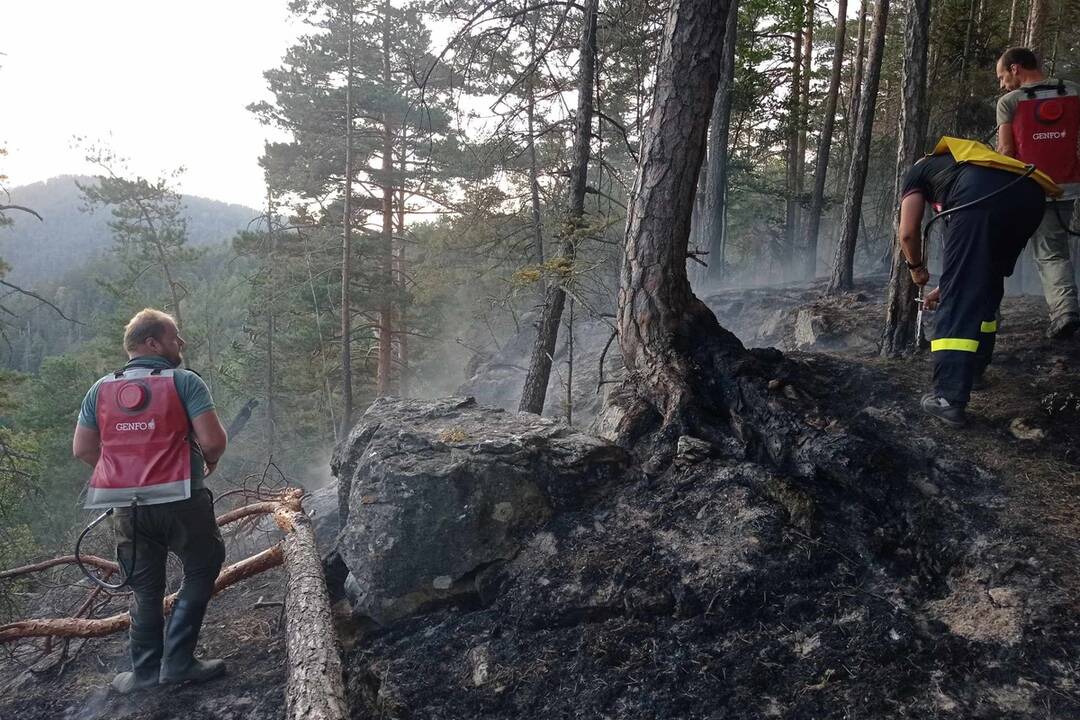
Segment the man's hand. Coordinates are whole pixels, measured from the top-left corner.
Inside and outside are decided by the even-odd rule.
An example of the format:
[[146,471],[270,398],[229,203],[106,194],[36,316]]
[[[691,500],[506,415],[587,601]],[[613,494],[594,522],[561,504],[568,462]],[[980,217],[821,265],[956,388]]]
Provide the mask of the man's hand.
[[924,309],[928,311],[932,311],[936,310],[940,303],[940,287],[936,287],[927,295],[925,297],[923,301]]
[[923,266],[909,270],[913,283],[919,286],[925,286],[929,281],[929,272],[926,266],[924,264]]

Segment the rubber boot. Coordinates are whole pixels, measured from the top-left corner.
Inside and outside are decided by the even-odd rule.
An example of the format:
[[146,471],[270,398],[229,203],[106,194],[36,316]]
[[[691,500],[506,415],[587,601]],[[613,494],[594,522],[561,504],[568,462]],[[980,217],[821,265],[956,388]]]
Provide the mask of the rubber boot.
[[175,605],[168,623],[164,644],[164,657],[161,665],[159,682],[163,684],[169,684],[187,682],[202,682],[223,674],[226,670],[224,661],[219,659],[198,660],[193,656],[207,606],[205,603],[193,603],[189,601],[179,600]]
[[114,690],[122,694],[127,694],[134,691],[156,686],[159,679],[159,671],[163,653],[163,641],[161,625],[150,627],[132,627],[129,637],[129,652],[133,669],[129,672],[122,672],[116,675],[111,683]]

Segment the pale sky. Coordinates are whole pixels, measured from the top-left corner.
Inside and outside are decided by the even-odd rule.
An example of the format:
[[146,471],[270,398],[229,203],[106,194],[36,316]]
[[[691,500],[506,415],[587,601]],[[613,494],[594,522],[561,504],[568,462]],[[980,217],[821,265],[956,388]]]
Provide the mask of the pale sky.
[[187,168],[180,185],[182,192],[260,208],[264,197],[263,174],[257,163],[266,139],[281,137],[244,109],[249,103],[270,97],[261,73],[279,65],[285,51],[304,28],[289,17],[286,0],[189,0],[180,3],[149,0],[52,0],[52,2],[7,2],[0,20],[0,113],[0,144],[8,149],[8,156],[0,159],[0,174],[7,174],[9,188],[64,174],[91,173],[80,151],[71,144],[74,135],[102,141],[128,160],[131,170],[153,179],[182,165]]

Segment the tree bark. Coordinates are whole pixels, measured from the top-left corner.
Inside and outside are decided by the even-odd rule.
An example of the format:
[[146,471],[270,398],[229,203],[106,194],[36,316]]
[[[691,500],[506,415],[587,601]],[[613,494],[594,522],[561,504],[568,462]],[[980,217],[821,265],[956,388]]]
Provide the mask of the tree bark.
[[594,97],[598,0],[585,0],[579,56],[578,92],[574,139],[570,175],[568,211],[561,234],[563,239],[563,261],[558,271],[562,277],[560,282],[552,282],[548,287],[519,407],[522,412],[541,414],[543,410],[558,333],[566,297],[565,287],[573,281],[574,263],[584,216],[584,204],[587,185]]
[[351,240],[352,220],[351,200],[352,196],[352,126],[353,34],[352,30],[353,6],[351,0],[347,8],[349,13],[348,22],[346,83],[345,186],[343,221],[341,294],[341,352],[343,409],[339,437],[346,437],[351,428],[352,404],[351,339],[351,278],[352,244]]
[[894,357],[914,349],[917,311],[916,302],[917,288],[912,281],[903,258],[897,237],[901,184],[906,173],[922,153],[925,142],[929,113],[927,98],[928,53],[931,17],[931,0],[912,0],[908,10],[904,37],[907,50],[903,66],[901,114],[899,128],[900,141],[898,149],[894,190],[894,242],[888,291],[886,323],[882,333],[881,354],[888,357]]
[[854,142],[855,130],[859,110],[863,79],[866,48],[865,38],[867,26],[867,5],[872,0],[860,0],[857,37],[847,112],[845,116],[845,126],[844,141],[842,147],[840,167],[843,171],[837,175],[846,184],[848,170]]
[[628,370],[625,379],[610,392],[595,429],[638,454],[651,453],[646,469],[658,469],[669,463],[679,436],[689,434],[711,440],[726,439],[749,447],[754,429],[741,413],[753,407],[755,395],[745,388],[753,360],[736,337],[721,327],[708,307],[694,296],[687,278],[685,264],[695,186],[704,153],[707,125],[704,120],[712,108],[719,75],[728,2],[724,0],[676,0],[669,9],[653,95],[652,110],[644,133],[641,163],[628,214],[617,311],[619,344]]
[[[382,205],[382,233],[379,252],[381,269],[383,276],[381,285],[382,289],[378,312],[378,331],[379,335],[376,392],[379,397],[389,395],[392,390],[393,297],[395,284],[393,272],[394,204],[393,154],[394,148],[394,134],[388,110],[383,117],[382,181],[383,200]],[[383,63],[383,81],[388,92],[393,81],[391,61],[391,6],[389,0],[384,0],[382,49]]]
[[786,178],[786,211],[784,237],[780,255],[781,269],[785,280],[789,275],[790,267],[798,234],[799,209],[798,204],[798,196],[800,191],[798,158],[801,118],[801,111],[803,31],[802,18],[799,18],[797,28],[792,41],[792,76],[788,100]]
[[274,322],[273,299],[275,289],[273,279],[275,240],[273,225],[274,206],[269,185],[267,191],[267,223],[266,288],[265,301],[266,323],[266,375],[265,379],[266,409],[266,456],[271,457],[276,446],[275,429],[274,392],[275,379],[274,358],[274,339],[275,329]]
[[823,125],[818,141],[815,164],[814,186],[809,209],[806,218],[805,241],[806,254],[805,259],[805,274],[808,279],[816,277],[818,236],[824,199],[824,195],[841,78],[846,34],[846,22],[847,0],[839,0],[834,43],[834,54],[824,112]]
[[1012,45],[1016,36],[1016,24],[1018,16],[1018,12],[1019,0],[1011,0],[1009,21],[1008,30],[1008,45]]
[[849,291],[853,288],[853,272],[854,254],[861,215],[862,197],[865,185],[875,109],[885,42],[885,33],[888,16],[889,0],[878,0],[873,21],[873,34],[868,60],[868,65],[857,122],[857,135],[850,165],[842,223],[843,232],[834,255],[833,268],[827,294],[834,295]]
[[342,666],[333,625],[328,594],[322,572],[322,566],[310,520],[302,511],[281,507],[274,513],[275,521],[286,534],[282,544],[286,574],[285,611],[285,627],[288,674],[285,695],[285,716],[287,720],[344,720],[348,715],[342,673]]
[[733,103],[738,20],[738,0],[732,0],[727,16],[724,34],[720,78],[711,116],[707,158],[708,164],[701,217],[702,236],[709,239],[709,264],[706,277],[713,282],[720,282],[724,276],[725,213],[728,185],[728,174],[730,119]]
[[1047,12],[1046,0],[1030,0],[1030,5],[1026,28],[1025,45],[1042,57],[1045,44],[1045,28]]
[[[962,136],[963,118],[965,102],[971,95],[971,87],[968,81],[968,73],[970,65],[976,13],[976,0],[970,0],[965,25],[964,41],[961,58],[960,69],[958,76],[956,99],[956,103],[954,111],[953,132],[958,136]],[[905,56],[906,61],[909,56]]]

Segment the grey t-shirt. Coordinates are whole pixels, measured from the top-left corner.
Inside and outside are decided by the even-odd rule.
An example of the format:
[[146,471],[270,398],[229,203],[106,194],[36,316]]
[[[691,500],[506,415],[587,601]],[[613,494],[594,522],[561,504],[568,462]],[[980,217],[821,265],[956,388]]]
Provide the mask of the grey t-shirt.
[[[1031,83],[1026,83],[1019,88],[1005,94],[998,99],[996,110],[996,121],[998,126],[1012,122],[1019,103],[1026,98],[1025,89],[1038,85],[1057,86],[1060,80],[1054,78],[1046,78],[1046,79]],[[1080,183],[1060,183],[1064,193],[1062,199],[1072,199],[1080,197]],[[1063,82],[1067,95],[1080,96],[1080,84],[1069,80],[1064,80]],[[1080,134],[1078,134],[1078,153],[1080,153]]]
[[[190,421],[215,408],[210,392],[202,378],[192,371],[176,367],[173,376],[176,389]],[[112,374],[98,380],[89,390],[83,400],[78,417],[78,424],[94,430],[98,430],[96,411],[98,394],[101,383]],[[191,458],[192,490],[204,487],[204,460],[201,449],[196,442],[191,442]],[[144,356],[131,359],[123,368],[127,369],[137,367],[168,369],[173,368],[167,359],[159,356]]]

